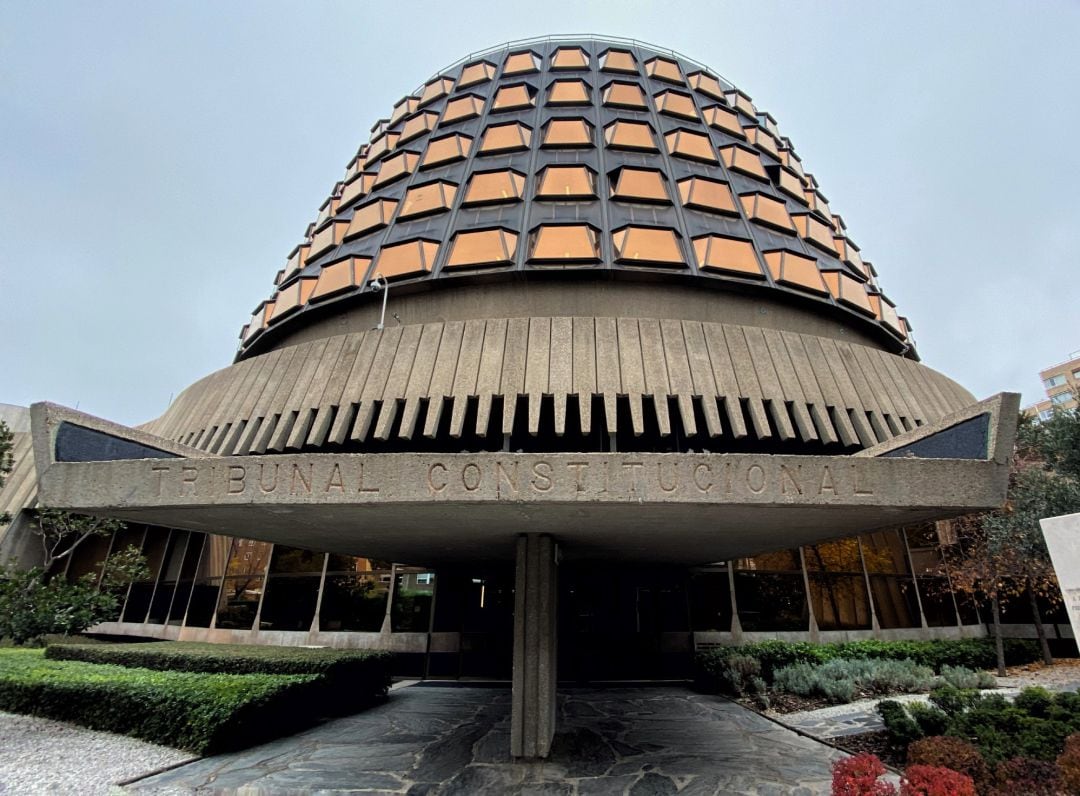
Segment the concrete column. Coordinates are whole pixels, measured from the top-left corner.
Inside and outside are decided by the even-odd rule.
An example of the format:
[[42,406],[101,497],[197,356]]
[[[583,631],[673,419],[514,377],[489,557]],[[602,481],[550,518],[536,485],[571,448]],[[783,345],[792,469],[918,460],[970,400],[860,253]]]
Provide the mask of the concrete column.
[[516,552],[516,572],[511,729],[511,755],[516,758],[545,758],[549,755],[556,722],[557,561],[556,556],[557,545],[549,535],[526,534],[518,537]]

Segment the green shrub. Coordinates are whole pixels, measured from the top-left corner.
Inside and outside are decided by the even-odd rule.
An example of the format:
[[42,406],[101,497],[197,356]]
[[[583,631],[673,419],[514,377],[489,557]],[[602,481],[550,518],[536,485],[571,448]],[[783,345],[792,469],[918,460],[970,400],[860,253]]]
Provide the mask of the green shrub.
[[974,671],[965,667],[946,664],[940,668],[940,676],[944,682],[958,689],[966,690],[970,689],[993,688],[996,684],[994,676],[984,671]]
[[933,674],[928,668],[906,661],[859,659],[834,659],[821,664],[796,664],[776,672],[774,684],[776,689],[805,696],[820,695],[834,702],[849,702],[859,694],[875,694],[908,693],[927,690],[933,682]]
[[923,731],[907,712],[902,704],[894,700],[883,700],[876,705],[876,709],[889,733],[890,741],[893,745],[901,749],[906,749],[910,743],[925,736]]
[[1054,704],[1054,695],[1044,688],[1038,686],[1025,688],[1014,698],[1013,705],[1033,717],[1040,718],[1048,717]]
[[944,712],[950,716],[958,715],[973,705],[979,696],[979,691],[970,689],[964,690],[950,684],[945,684],[930,691],[930,701]]
[[947,730],[950,718],[948,714],[938,708],[919,702],[911,702],[906,705],[907,712],[916,723],[923,735],[930,736],[944,735]]
[[912,742],[908,747],[907,762],[909,766],[922,765],[947,768],[966,775],[971,778],[980,793],[991,783],[990,768],[978,749],[972,744],[957,738],[941,736],[930,736]]
[[205,755],[240,748],[298,730],[318,720],[322,701],[314,694],[320,680],[317,675],[215,674],[157,671],[108,665],[45,659],[42,650],[0,650],[0,709],[77,723],[91,728],[123,734]]

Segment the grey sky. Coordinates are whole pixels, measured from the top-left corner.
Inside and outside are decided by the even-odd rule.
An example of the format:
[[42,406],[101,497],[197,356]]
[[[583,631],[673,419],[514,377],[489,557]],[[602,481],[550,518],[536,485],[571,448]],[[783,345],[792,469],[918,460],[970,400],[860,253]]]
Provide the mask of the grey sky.
[[5,339],[0,348],[0,403],[51,400],[125,423],[151,420],[185,385],[231,362],[239,328],[270,290],[276,272],[374,122],[407,92],[467,53],[515,38],[573,31],[633,37],[671,48],[712,66],[774,115],[867,258],[877,266],[886,292],[912,321],[923,362],[952,376],[980,397],[1002,390],[1021,390],[1025,404],[1043,396],[1036,372],[1080,349],[1080,148],[1075,139],[1080,126],[1080,4],[1073,2],[883,3],[539,2],[146,3],[0,2],[0,291]]

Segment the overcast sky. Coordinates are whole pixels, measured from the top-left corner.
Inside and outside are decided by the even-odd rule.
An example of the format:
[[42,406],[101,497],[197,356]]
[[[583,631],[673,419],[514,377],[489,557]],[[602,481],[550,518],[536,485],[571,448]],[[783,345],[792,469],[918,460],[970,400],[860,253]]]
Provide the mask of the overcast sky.
[[1002,390],[1021,390],[1025,404],[1043,396],[1037,372],[1080,349],[1080,2],[815,3],[711,2],[447,2],[48,2],[0,0],[0,402],[53,401],[132,425],[158,416],[183,387],[232,361],[239,331],[357,148],[397,100],[459,57],[510,39],[572,31],[632,37],[674,49],[713,67],[772,113],[880,276],[883,288],[912,322],[922,360],[983,397]]

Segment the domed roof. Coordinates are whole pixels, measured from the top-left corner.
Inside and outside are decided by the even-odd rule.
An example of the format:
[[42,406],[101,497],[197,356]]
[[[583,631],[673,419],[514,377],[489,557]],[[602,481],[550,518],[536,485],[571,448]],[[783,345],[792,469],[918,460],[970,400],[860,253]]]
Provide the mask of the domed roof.
[[751,97],[709,69],[676,53],[627,40],[543,39],[500,46],[446,68],[395,105],[389,118],[378,121],[278,274],[271,298],[259,304],[241,335],[239,358],[262,351],[314,320],[379,299],[378,286],[388,282],[397,293],[464,286],[483,281],[570,278],[678,282],[699,289],[769,296],[837,319],[892,352],[914,356],[907,323],[880,290],[876,276],[771,114],[756,109]]

